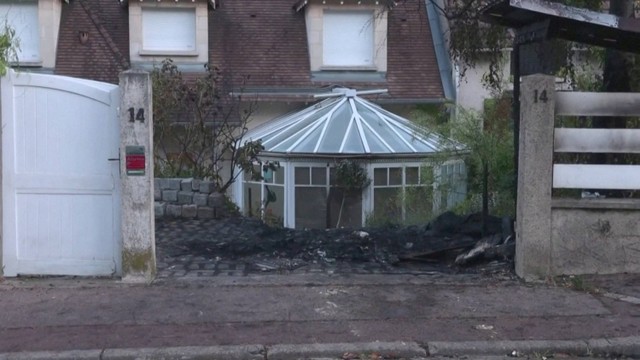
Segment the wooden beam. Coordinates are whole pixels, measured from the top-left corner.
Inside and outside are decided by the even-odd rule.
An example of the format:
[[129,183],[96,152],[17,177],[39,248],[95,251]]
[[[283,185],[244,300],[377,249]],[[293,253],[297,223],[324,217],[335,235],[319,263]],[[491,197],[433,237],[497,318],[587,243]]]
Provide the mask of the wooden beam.
[[554,152],[601,153],[640,153],[640,129],[594,129],[572,128],[556,128],[554,135]]
[[566,116],[640,116],[640,94],[636,93],[606,93],[584,92],[556,92],[556,107],[555,111],[556,115]]
[[598,165],[576,164],[555,164],[553,167],[553,188],[601,189],[636,190],[640,189],[640,165]]

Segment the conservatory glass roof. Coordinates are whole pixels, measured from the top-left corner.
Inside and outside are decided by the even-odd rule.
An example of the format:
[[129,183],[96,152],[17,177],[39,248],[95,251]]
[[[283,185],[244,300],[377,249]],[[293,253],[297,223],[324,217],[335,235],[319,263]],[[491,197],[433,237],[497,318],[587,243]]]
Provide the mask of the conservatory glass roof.
[[335,89],[333,93],[323,95],[328,98],[314,105],[297,112],[269,121],[249,131],[244,137],[243,141],[256,140],[261,139],[266,152],[293,154],[349,154],[392,155],[396,154],[419,155],[427,155],[445,150],[445,139],[414,124],[408,120],[390,112],[360,97],[354,89]]

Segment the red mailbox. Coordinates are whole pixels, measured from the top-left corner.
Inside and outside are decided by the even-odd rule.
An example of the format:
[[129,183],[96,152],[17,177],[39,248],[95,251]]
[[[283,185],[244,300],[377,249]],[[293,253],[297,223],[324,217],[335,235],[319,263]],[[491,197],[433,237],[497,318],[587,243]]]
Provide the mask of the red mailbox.
[[146,160],[143,146],[127,146],[125,150],[126,175],[140,176],[145,174],[145,164]]

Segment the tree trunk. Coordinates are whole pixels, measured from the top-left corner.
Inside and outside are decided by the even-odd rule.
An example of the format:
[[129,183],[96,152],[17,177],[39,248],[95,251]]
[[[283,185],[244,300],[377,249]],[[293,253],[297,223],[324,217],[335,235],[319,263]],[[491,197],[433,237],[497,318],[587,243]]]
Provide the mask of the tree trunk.
[[483,160],[482,169],[483,173],[482,178],[483,185],[482,196],[482,235],[483,237],[487,236],[487,220],[489,213],[489,193],[488,189],[489,175],[489,171],[487,162]]

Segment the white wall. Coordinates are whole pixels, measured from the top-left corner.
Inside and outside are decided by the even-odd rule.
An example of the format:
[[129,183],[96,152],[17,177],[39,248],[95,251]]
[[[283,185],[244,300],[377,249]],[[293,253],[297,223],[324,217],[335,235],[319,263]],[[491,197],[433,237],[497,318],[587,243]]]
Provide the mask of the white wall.
[[42,60],[42,66],[46,68],[54,68],[55,66],[58,37],[60,25],[62,0],[40,0],[38,4],[38,15],[40,26],[40,48]]
[[[495,98],[495,95],[483,85],[482,81],[483,75],[489,72],[489,63],[488,59],[481,59],[476,62],[476,67],[467,69],[463,77],[458,71],[456,81],[457,101],[457,105],[467,110],[483,111],[485,99]],[[512,90],[512,80],[510,76],[510,52],[506,52],[502,64],[502,71],[504,83],[503,90]]]
[[[457,96],[457,105],[465,109],[470,110],[483,111],[484,105],[484,100],[496,97],[482,84],[482,78],[489,70],[489,63],[488,59],[480,59],[474,68],[468,68],[463,78],[458,73],[456,86]],[[574,64],[575,71],[578,77],[588,77],[590,81],[594,81],[594,77],[602,72],[599,60],[593,58],[593,54],[583,50],[574,50],[572,55]],[[503,82],[502,86],[503,90],[513,90],[513,79],[511,75],[510,64],[510,51],[505,51],[505,56],[502,63]],[[559,90],[569,90],[573,89],[570,80],[558,77],[556,80],[556,88]]]

